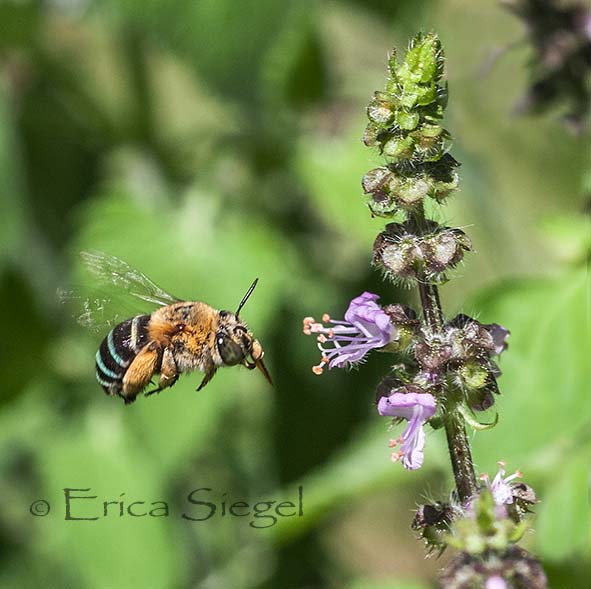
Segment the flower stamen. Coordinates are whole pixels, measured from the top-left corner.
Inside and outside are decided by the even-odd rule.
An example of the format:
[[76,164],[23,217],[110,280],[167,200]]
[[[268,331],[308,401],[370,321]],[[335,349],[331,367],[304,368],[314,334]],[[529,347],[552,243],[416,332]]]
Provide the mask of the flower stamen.
[[376,348],[382,348],[398,337],[398,331],[391,322],[389,317],[377,303],[378,295],[366,292],[352,300],[345,314],[345,320],[333,320],[327,312],[322,315],[322,323],[315,322],[314,317],[306,317],[303,321],[303,330],[306,335],[317,334],[318,347],[322,355],[321,363],[313,369],[315,374],[321,374],[326,364],[329,368],[351,366],[361,361],[370,350]]
[[393,452],[390,457],[391,461],[395,463],[396,462],[400,461],[403,457],[404,456],[404,452],[401,450],[397,452]]
[[497,461],[499,468],[497,473],[491,482],[488,474],[484,473],[479,476],[480,479],[490,491],[496,504],[500,506],[513,503],[513,489],[510,483],[514,480],[523,476],[521,471],[517,470],[511,475],[505,476],[505,467],[506,465],[504,461]]
[[423,462],[423,450],[425,439],[423,426],[434,414],[436,410],[436,404],[435,399],[430,393],[426,393],[409,391],[409,387],[404,386],[392,390],[392,395],[381,397],[378,403],[378,411],[380,415],[406,419],[408,424],[402,435],[389,441],[389,448],[396,448],[400,443],[400,450],[391,454],[392,461],[396,462],[401,460],[404,467],[409,470],[414,470],[420,468]]

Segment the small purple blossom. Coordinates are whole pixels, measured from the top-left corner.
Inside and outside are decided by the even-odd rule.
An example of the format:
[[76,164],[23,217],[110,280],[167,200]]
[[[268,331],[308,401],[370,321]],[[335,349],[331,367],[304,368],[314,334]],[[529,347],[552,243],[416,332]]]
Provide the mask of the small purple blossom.
[[[376,294],[365,292],[352,300],[345,314],[344,321],[331,319],[328,314],[323,314],[322,323],[318,323],[311,317],[306,317],[303,322],[303,332],[308,335],[317,333],[318,346],[322,354],[321,363],[313,367],[313,371],[317,374],[321,374],[326,364],[328,368],[350,366],[361,361],[370,350],[384,347],[398,337],[398,331],[394,326],[386,312],[375,302],[380,298]],[[333,324],[327,328],[323,323]]]
[[507,589],[507,585],[505,581],[502,577],[498,575],[490,576],[486,581],[485,589]]
[[436,410],[435,398],[430,393],[404,392],[398,392],[406,387],[402,387],[389,396],[381,398],[378,403],[378,411],[380,415],[405,419],[409,422],[402,435],[398,439],[390,441],[390,448],[401,444],[400,450],[392,454],[392,461],[401,460],[403,467],[409,470],[419,469],[423,463],[423,452],[425,437],[423,426],[434,414]]
[[499,460],[498,464],[499,468],[497,473],[491,483],[488,474],[483,474],[479,477],[491,491],[494,501],[497,506],[502,506],[512,504],[514,500],[513,493],[513,485],[510,484],[514,479],[522,477],[522,473],[518,471],[509,476],[505,476],[505,462]]
[[509,330],[498,324],[494,323],[490,324],[482,325],[488,332],[491,336],[493,340],[494,346],[494,353],[499,356],[503,351],[507,349],[508,345],[507,340],[510,334]]

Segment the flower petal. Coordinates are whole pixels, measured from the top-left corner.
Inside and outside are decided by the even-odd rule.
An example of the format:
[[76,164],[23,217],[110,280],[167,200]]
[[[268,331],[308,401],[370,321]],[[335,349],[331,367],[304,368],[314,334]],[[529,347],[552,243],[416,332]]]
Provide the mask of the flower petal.
[[426,421],[432,417],[436,410],[436,405],[435,398],[430,393],[396,392],[389,396],[381,398],[378,403],[378,410],[379,414],[385,416],[400,417],[409,420],[413,415],[414,409],[417,405],[421,407],[421,420]]
[[403,442],[401,447],[402,455],[402,463],[404,467],[409,470],[416,470],[422,466],[424,457],[423,451],[425,440],[425,433],[423,429],[423,422],[417,417],[410,420],[407,428],[403,434]]
[[507,340],[510,334],[509,330],[500,325],[496,323],[492,323],[483,325],[483,326],[488,332],[493,339],[494,349],[494,354],[500,355],[508,346]]

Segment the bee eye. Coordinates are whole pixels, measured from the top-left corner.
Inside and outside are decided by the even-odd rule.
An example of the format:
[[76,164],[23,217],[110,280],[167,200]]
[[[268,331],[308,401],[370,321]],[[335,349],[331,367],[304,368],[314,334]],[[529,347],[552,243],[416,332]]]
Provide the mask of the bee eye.
[[217,347],[223,362],[226,365],[232,365],[239,364],[244,358],[244,354],[240,345],[235,342],[226,334],[220,334],[217,339]]

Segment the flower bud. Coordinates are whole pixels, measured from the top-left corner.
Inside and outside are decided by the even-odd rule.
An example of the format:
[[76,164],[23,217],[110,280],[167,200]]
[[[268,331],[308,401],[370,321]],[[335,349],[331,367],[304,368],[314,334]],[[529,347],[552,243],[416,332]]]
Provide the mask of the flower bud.
[[365,194],[371,194],[368,205],[372,213],[379,216],[392,216],[399,209],[417,208],[428,196],[440,202],[458,187],[458,176],[453,169],[459,165],[448,152],[451,138],[449,133],[440,123],[447,100],[447,86],[440,82],[443,72],[443,56],[439,40],[435,34],[416,35],[402,62],[392,53],[388,63],[390,77],[383,92],[376,92],[367,109],[369,123],[366,128],[363,140],[366,146],[376,146],[387,159],[388,168],[392,175],[387,181],[381,177],[374,177],[374,170],[364,181]]
[[403,64],[394,72],[404,86],[410,86],[435,82],[439,80],[443,72],[443,56],[441,44],[437,36],[433,34],[418,34],[412,41]]

